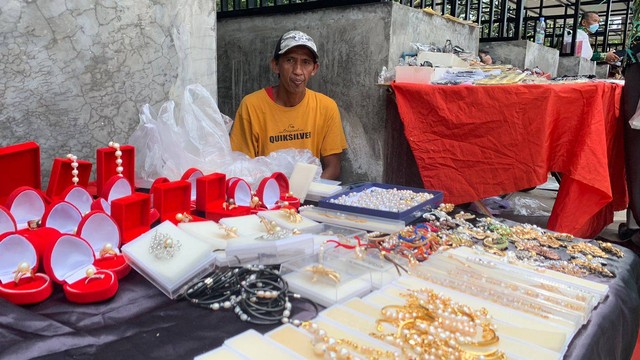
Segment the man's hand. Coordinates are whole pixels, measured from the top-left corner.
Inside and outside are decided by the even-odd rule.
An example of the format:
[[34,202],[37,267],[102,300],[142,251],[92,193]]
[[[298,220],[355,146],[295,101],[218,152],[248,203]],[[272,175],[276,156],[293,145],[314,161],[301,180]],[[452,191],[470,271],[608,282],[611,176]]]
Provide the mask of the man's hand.
[[605,57],[605,61],[609,63],[614,63],[620,60],[619,56],[614,53],[614,51],[609,51],[611,52],[606,53]]

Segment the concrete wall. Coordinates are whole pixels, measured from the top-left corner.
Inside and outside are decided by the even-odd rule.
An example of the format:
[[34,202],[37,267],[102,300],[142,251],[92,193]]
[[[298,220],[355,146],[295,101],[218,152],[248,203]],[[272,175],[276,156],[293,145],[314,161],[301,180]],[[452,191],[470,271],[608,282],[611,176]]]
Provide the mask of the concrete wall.
[[559,58],[558,76],[565,76],[588,75],[595,75],[596,69],[596,63],[587,59],[581,57],[575,56],[568,56]]
[[309,83],[310,88],[328,95],[338,103],[349,147],[343,159],[342,181],[382,181],[386,90],[375,85],[379,73],[383,66],[391,67],[396,64],[402,52],[412,50],[409,42],[432,43],[442,46],[446,39],[451,39],[453,43],[471,51],[477,51],[478,33],[476,28],[429,15],[421,11],[405,6],[389,2],[353,6],[347,6],[280,15],[222,19],[218,23],[218,82],[219,106],[222,112],[233,117],[243,96],[262,87],[276,84],[277,80],[269,65],[275,44],[281,34],[292,29],[299,29],[313,37],[318,46],[320,69],[317,75]]
[[558,72],[559,51],[555,49],[551,48],[525,40],[515,40],[517,41],[494,42],[482,43],[480,48],[489,50],[492,58],[494,62],[499,61],[503,64],[509,64],[521,69],[538,67],[544,72],[553,74],[551,76],[556,76]]
[[206,87],[213,96],[217,97],[216,54],[216,25],[215,2],[203,0],[1,0],[0,5],[0,120],[0,146],[32,140],[40,143],[42,151],[43,187],[47,184],[53,157],[63,157],[70,152],[85,160],[95,161],[95,148],[104,147],[112,139],[124,144],[139,122],[138,108],[145,103],[156,105],[170,98],[178,98],[186,85],[197,82]]

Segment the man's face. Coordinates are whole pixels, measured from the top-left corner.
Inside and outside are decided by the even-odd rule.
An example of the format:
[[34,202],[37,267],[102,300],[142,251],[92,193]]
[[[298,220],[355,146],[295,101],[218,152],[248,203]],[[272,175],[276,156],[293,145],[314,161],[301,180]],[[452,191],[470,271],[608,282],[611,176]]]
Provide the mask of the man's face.
[[600,20],[599,16],[596,14],[590,14],[589,16],[582,21],[582,25],[587,28],[590,28],[588,27],[595,24],[599,24]]
[[277,60],[272,60],[272,68],[274,72],[280,75],[280,85],[284,91],[295,94],[304,93],[307,83],[311,76],[315,75],[318,68],[319,64],[314,61],[313,53],[306,46],[296,46],[285,53]]

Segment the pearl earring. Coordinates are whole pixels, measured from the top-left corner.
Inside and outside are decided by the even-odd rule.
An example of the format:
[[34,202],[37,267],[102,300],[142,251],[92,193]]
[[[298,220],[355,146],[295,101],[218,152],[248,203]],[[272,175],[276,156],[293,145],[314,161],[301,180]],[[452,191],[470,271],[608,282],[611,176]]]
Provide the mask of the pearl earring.
[[75,187],[78,183],[79,182],[78,173],[79,173],[77,169],[78,167],[77,156],[76,156],[72,154],[68,154],[66,157],[72,161],[71,166],[73,170],[72,171],[72,181]]
[[121,158],[122,154],[122,152],[120,149],[120,144],[115,142],[111,141],[108,145],[116,150],[115,153],[116,158],[115,162],[117,166],[116,171],[118,176],[123,176],[122,174],[123,170],[122,163],[123,162]]

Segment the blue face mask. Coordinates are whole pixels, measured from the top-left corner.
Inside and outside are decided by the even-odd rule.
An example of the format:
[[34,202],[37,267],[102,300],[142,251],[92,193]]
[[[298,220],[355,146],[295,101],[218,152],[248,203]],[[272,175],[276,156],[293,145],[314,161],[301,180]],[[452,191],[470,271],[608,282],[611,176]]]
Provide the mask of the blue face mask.
[[598,30],[599,26],[599,24],[593,24],[589,26],[588,29],[590,33],[594,33]]

